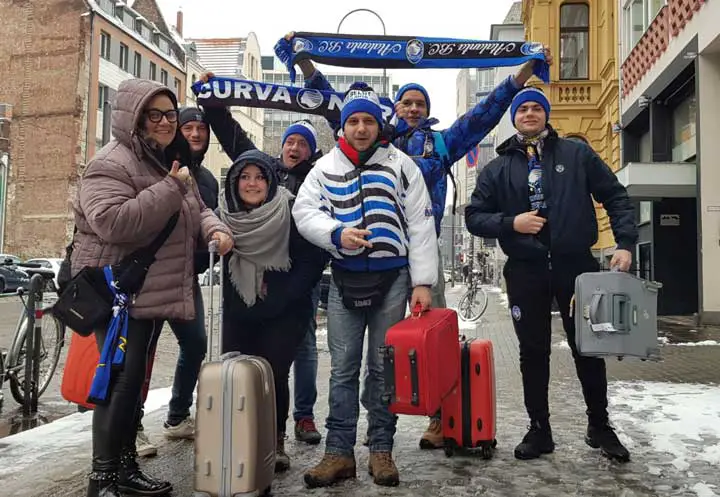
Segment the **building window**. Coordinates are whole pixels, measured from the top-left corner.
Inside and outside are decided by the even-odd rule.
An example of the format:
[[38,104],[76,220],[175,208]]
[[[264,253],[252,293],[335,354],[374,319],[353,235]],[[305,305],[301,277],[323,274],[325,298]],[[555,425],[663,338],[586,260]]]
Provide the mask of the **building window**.
[[178,78],[174,78],[174,91],[177,96],[180,97],[181,82]]
[[666,0],[626,0],[623,10],[624,49],[627,56],[630,52],[639,41],[655,18],[658,13],[666,4]]
[[133,71],[133,75],[137,78],[141,78],[142,70],[142,57],[140,53],[136,52],[135,51],[134,58]]
[[98,88],[98,110],[103,112],[105,103],[108,99],[108,88],[106,85],[100,84]]
[[589,79],[589,8],[587,4],[571,3],[562,5],[560,9],[560,78],[566,80]]
[[150,62],[149,69],[149,79],[152,80],[156,80],[157,78],[157,67],[155,63],[154,62]]
[[675,162],[682,162],[695,159],[696,153],[696,100],[694,92],[678,104],[673,111],[672,119],[673,127],[672,160]]
[[167,40],[161,37],[158,37],[157,47],[164,53],[166,54],[170,54],[170,46]]
[[168,72],[163,69],[161,69],[160,74],[160,81],[163,85],[167,86],[168,84]]
[[101,30],[101,36],[100,53],[101,57],[107,60],[110,60],[111,54],[111,38],[109,34]]
[[652,219],[652,201],[639,201],[638,218],[638,224],[643,225],[641,224],[649,223]]
[[123,43],[120,43],[119,62],[119,67],[124,71],[128,72],[129,49],[128,46]]

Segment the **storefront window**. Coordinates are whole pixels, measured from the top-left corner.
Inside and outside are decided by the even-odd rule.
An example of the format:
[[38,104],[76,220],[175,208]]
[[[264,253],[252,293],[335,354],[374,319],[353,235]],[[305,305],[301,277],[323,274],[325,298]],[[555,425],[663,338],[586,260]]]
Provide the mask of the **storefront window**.
[[680,103],[673,111],[673,133],[672,160],[675,162],[682,162],[694,159],[696,152],[696,99],[694,93]]

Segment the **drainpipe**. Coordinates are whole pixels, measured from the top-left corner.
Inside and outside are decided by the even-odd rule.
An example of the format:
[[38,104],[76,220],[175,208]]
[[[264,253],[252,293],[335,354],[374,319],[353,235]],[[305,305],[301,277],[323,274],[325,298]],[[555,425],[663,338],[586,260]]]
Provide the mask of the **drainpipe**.
[[618,46],[618,64],[617,62],[619,92],[618,103],[619,115],[618,119],[619,147],[619,153],[620,159],[619,164],[619,168],[624,167],[624,156],[623,158],[624,144],[623,118],[622,101],[624,88],[624,84],[622,71],[623,59],[623,47],[624,15],[623,0],[618,0],[619,17],[618,38],[617,42]]
[[92,90],[92,60],[94,44],[94,22],[96,13],[95,13],[94,9],[87,0],[84,1],[85,5],[88,10],[88,12],[81,14],[81,17],[89,17],[90,21],[90,42],[88,60],[89,66],[88,71],[89,75],[88,82],[88,95],[85,106],[86,108],[86,138],[85,136],[86,145],[84,155],[84,165],[86,165],[89,161],[88,153],[90,141],[89,131],[90,129],[89,123],[91,118],[91,101],[90,97]]

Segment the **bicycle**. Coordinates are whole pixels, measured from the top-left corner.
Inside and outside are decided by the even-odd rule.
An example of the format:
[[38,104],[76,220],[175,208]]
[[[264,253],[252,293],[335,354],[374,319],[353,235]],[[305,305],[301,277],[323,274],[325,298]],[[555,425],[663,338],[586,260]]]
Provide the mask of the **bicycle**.
[[[25,363],[27,358],[26,343],[28,329],[28,309],[25,289],[21,287],[15,293],[3,297],[19,297],[23,305],[24,309],[17,322],[14,336],[9,349],[0,353],[0,393],[4,382],[8,382],[13,399],[21,405],[24,401]],[[42,319],[41,341],[39,346],[40,354],[40,375],[37,389],[39,398],[49,385],[57,367],[65,338],[65,327],[63,323],[50,313],[50,305],[46,305],[45,296],[42,302],[38,302],[35,313],[36,319]],[[38,265],[30,265],[16,264],[30,274],[41,274],[45,280],[45,291],[43,295],[49,295],[51,301],[57,299],[57,291],[53,282],[54,272],[43,269]],[[56,339],[54,346],[48,346],[52,339]]]
[[458,313],[461,319],[470,322],[475,322],[483,315],[487,308],[488,304],[488,296],[484,289],[480,286],[480,278],[476,276],[471,279],[468,289],[461,298],[458,307]]

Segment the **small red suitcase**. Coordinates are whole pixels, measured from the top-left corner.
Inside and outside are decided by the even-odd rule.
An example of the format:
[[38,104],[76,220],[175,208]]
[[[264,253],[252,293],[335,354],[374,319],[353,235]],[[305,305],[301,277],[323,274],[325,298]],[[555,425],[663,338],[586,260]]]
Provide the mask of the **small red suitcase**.
[[458,383],[458,373],[460,366],[458,319],[456,311],[449,309],[433,309],[420,313],[418,309],[414,309],[411,316],[396,324],[388,330],[383,348],[385,389],[383,400],[393,414],[419,415],[430,416],[440,408],[442,401]]
[[461,371],[459,384],[442,403],[442,425],[446,455],[450,457],[456,452],[479,450],[480,455],[486,459],[492,458],[496,445],[496,401],[495,378],[492,341],[480,339],[468,339],[460,343]]

